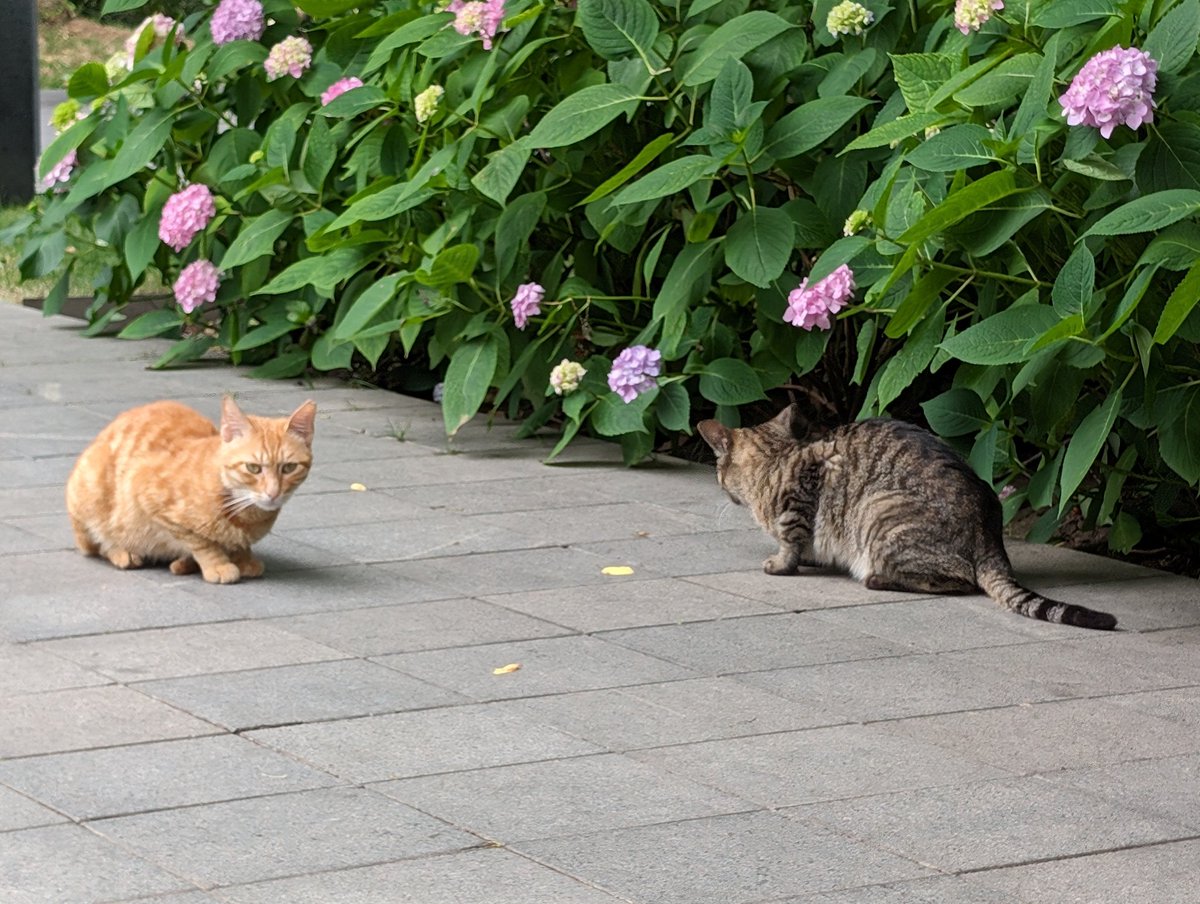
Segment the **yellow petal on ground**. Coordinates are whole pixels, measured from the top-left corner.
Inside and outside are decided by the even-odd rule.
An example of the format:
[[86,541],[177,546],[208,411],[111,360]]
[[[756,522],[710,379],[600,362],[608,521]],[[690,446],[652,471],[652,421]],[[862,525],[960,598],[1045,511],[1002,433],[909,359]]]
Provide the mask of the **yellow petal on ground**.
[[367,488],[364,484],[355,482],[350,485],[350,489],[353,491],[366,491]]
[[601,569],[602,574],[613,576],[622,576],[634,574],[634,570],[629,566],[619,565],[621,566],[607,566]]
[[508,674],[516,671],[522,668],[521,663],[512,663],[493,669],[493,674],[496,675]]

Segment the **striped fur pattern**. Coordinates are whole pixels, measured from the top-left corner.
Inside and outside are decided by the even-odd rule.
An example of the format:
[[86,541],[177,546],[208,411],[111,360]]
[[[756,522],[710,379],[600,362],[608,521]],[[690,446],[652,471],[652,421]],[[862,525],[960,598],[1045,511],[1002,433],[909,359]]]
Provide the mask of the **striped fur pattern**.
[[136,568],[154,561],[166,561],[175,574],[201,573],[211,583],[230,583],[263,574],[263,563],[251,553],[251,547],[270,531],[284,503],[309,474],[316,405],[309,400],[287,418],[263,418],[243,414],[231,397],[224,398],[220,428],[194,410],[177,402],[159,401],[124,412],[106,426],[78,460],[67,482],[66,498],[77,547],[85,556],[103,556],[119,568]]
[[844,569],[870,589],[933,593],[963,593],[981,589],[1004,608],[1031,618],[1097,629],[1113,629],[1117,620],[1109,614],[1048,599],[1018,584],[1004,547],[1002,509],[994,492],[956,453],[929,432],[911,424],[880,418],[844,425],[817,439],[805,440],[803,419],[794,405],[769,422],[753,428],[731,429],[711,420],[698,424],[698,430],[717,455],[718,481],[734,502],[749,507],[758,523],[779,542],[779,551],[762,563],[768,574],[792,574],[802,565],[830,565]]

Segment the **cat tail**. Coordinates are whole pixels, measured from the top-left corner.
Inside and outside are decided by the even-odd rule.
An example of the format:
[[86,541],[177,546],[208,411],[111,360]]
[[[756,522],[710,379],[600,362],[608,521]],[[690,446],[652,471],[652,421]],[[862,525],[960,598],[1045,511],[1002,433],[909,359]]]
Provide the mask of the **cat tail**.
[[977,583],[984,592],[1004,608],[1030,618],[1092,629],[1109,630],[1116,628],[1117,619],[1111,614],[1047,598],[1019,584],[1015,578],[1006,556],[1002,558],[994,557],[977,566]]

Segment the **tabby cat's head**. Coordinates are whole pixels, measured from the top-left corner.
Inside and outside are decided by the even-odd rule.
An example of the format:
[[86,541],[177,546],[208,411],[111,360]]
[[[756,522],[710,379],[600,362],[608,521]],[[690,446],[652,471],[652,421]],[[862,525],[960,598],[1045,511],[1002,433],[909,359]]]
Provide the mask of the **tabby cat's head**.
[[244,415],[230,396],[226,396],[222,402],[220,461],[222,480],[235,511],[254,506],[265,511],[277,511],[307,476],[312,460],[311,447],[315,423],[316,404],[308,400],[287,418],[266,418]]
[[716,454],[718,482],[736,504],[746,504],[754,499],[765,469],[772,467],[782,449],[796,445],[798,435],[807,427],[797,406],[792,404],[770,420],[753,428],[730,428],[714,420],[701,421],[697,426],[699,433]]

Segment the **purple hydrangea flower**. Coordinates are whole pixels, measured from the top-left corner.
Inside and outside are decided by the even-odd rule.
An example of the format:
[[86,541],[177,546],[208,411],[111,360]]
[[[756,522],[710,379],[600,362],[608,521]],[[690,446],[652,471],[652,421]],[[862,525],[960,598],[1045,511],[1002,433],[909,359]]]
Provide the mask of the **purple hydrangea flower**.
[[202,303],[215,301],[220,281],[219,269],[210,261],[203,258],[190,264],[183,269],[173,286],[176,301],[185,312],[190,313]]
[[455,13],[454,30],[463,35],[478,34],[486,51],[492,49],[493,44],[492,40],[502,24],[505,13],[505,0],[451,0],[445,10]]
[[196,183],[170,196],[163,207],[158,233],[161,240],[177,252],[182,251],[199,232],[203,231],[216,215],[216,208],[213,196],[207,185]]
[[287,74],[294,78],[299,78],[309,68],[312,58],[312,46],[305,38],[297,36],[289,36],[273,46],[263,64],[269,81],[273,81]]
[[628,347],[620,353],[613,365],[608,376],[608,385],[627,405],[639,395],[658,386],[655,379],[661,372],[661,354],[658,350],[642,345]]
[[352,76],[340,79],[328,87],[321,95],[322,106],[327,105],[339,96],[355,88],[362,87],[364,83],[356,77]]
[[1124,124],[1133,130],[1153,120],[1154,99],[1158,63],[1142,50],[1117,46],[1093,56],[1081,69],[1059,100],[1068,123],[1073,126],[1082,124],[1097,128],[1105,139],[1109,138],[1117,125]]
[[856,288],[852,270],[844,263],[827,276],[810,287],[806,278],[788,295],[788,307],[783,316],[784,321],[809,331],[815,326],[825,330],[831,327],[830,316],[836,313],[849,302]]
[[221,0],[213,14],[209,24],[214,44],[221,45],[237,40],[259,40],[265,29],[265,22],[262,4],[257,0]]
[[529,318],[540,313],[540,304],[544,297],[544,289],[540,284],[530,282],[519,286],[511,302],[511,306],[516,326],[520,329],[524,329]]
[[998,11],[1004,8],[1003,0],[956,0],[954,18],[955,26],[966,36],[972,31],[978,32],[989,19],[994,11]]
[[49,170],[39,183],[39,190],[43,192],[53,190],[58,193],[66,190],[60,186],[69,181],[77,161],[77,150],[71,150],[57,163]]

